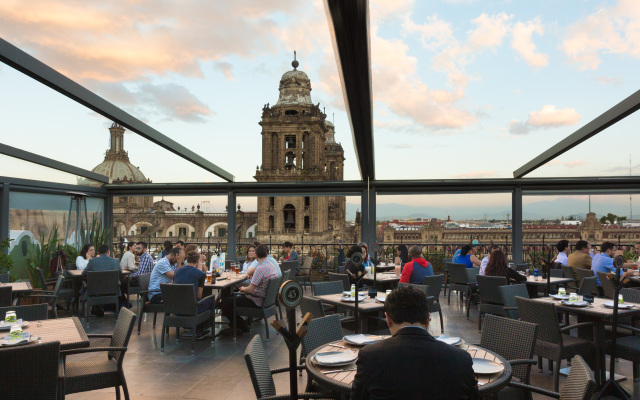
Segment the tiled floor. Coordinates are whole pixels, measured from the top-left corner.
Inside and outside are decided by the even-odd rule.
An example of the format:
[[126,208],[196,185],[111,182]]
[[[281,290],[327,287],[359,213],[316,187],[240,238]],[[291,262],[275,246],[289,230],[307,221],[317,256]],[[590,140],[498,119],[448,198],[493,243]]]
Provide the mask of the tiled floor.
[[[254,399],[255,395],[243,356],[245,347],[254,334],[264,335],[264,325],[260,322],[254,324],[251,334],[244,334],[235,342],[230,338],[218,338],[213,346],[209,338],[197,342],[195,355],[190,355],[190,339],[184,337],[176,344],[174,329],[166,342],[164,355],[160,350],[160,334],[162,317],[158,316],[157,329],[152,329],[152,314],[143,320],[141,335],[137,337],[135,329],[124,362],[125,374],[132,399]],[[480,338],[477,328],[477,307],[472,306],[470,320],[466,319],[465,309],[452,297],[451,306],[447,306],[446,300],[442,301],[446,335],[461,336],[469,343],[478,343]],[[272,369],[288,366],[288,352],[283,339],[270,327],[271,341],[265,345]],[[92,318],[88,333],[111,333],[116,318],[108,314],[103,318]],[[68,395],[67,399],[115,399],[114,388],[97,391]],[[534,367],[531,374],[532,384],[549,389],[553,389],[553,377],[547,373],[546,363],[542,374]],[[278,394],[289,394],[289,377],[286,373],[275,376]],[[617,364],[616,373],[632,377],[632,367],[630,362],[621,359]],[[640,385],[636,384],[630,378],[621,384],[629,391],[637,393],[633,398],[640,398]],[[439,317],[434,314],[430,330],[435,336],[440,334]],[[306,379],[304,375],[298,378],[299,388],[304,388]],[[80,355],[72,357],[105,357],[104,353],[98,355]],[[101,339],[95,342],[106,346],[107,340]],[[137,311],[135,302],[133,310]]]

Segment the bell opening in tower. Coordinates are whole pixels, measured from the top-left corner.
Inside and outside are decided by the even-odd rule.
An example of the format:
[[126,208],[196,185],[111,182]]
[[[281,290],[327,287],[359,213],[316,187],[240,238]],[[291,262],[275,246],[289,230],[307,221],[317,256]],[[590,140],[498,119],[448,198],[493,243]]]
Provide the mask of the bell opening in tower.
[[291,170],[295,168],[296,162],[296,158],[295,153],[291,152],[287,152],[289,153],[286,153],[286,158],[285,169],[287,170]]
[[286,110],[285,113],[285,115],[297,115],[298,113],[298,111],[294,110]]
[[286,204],[283,209],[284,223],[284,229],[287,230],[292,230],[296,228],[295,217],[295,208],[294,206],[290,204]]

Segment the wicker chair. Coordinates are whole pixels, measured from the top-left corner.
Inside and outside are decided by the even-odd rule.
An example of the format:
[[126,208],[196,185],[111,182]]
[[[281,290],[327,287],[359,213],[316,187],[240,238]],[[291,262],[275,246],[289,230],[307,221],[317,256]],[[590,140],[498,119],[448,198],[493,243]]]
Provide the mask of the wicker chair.
[[59,293],[64,283],[64,277],[61,275],[59,275],[56,281],[54,289],[51,291],[45,290],[36,292],[36,294],[32,294],[25,297],[39,299],[40,302],[49,306],[51,306],[51,310],[54,316],[54,318],[58,318],[57,309],[57,304]]
[[299,262],[300,261],[297,260],[293,261],[284,261],[280,264],[280,268],[283,273],[286,271],[293,270],[294,274],[298,272],[299,266]]
[[441,329],[441,333],[444,333],[444,325],[442,312],[441,305],[439,299],[440,294],[444,280],[444,273],[439,275],[429,276],[425,277],[422,284],[428,286],[428,296],[433,297],[433,301],[429,305],[429,311],[432,316],[434,312],[439,312],[440,323]]
[[478,306],[479,313],[478,330],[481,330],[482,315],[489,314],[504,316],[504,304],[499,287],[508,285],[506,277],[500,276],[478,276],[477,279],[480,302]]
[[35,267],[36,271],[38,275],[39,281],[39,288],[46,291],[46,290],[50,290],[49,286],[52,286],[56,284],[57,280],[56,278],[46,279],[43,272],[41,268]]
[[[529,384],[531,365],[535,365],[536,361],[532,359],[537,336],[538,326],[527,322],[510,319],[489,314],[485,316],[483,324],[480,346],[489,350],[497,353],[506,359],[510,364],[512,368],[512,377],[517,378],[521,382]],[[498,400],[513,399],[521,399],[525,398],[522,389],[510,388],[506,388],[498,392]]]
[[508,385],[512,387],[558,399],[587,400],[591,400],[595,387],[595,381],[591,370],[585,361],[577,354],[572,360],[569,374],[563,385],[562,391],[558,392],[552,392],[541,388],[535,387],[522,383],[516,382],[512,380]]
[[[120,385],[123,390],[125,399],[129,400],[129,395],[123,369],[123,362],[131,334],[133,330],[137,315],[124,307],[120,312],[112,335],[104,334],[88,334],[88,338],[110,338],[110,344],[106,347],[93,347],[62,351],[61,354],[65,360],[65,393],[68,394],[115,387],[117,399],[120,399]],[[66,356],[74,354],[95,352],[108,352],[105,358],[98,360],[94,358],[81,361],[67,361]]]
[[588,295],[592,294],[597,285],[596,277],[595,276],[592,276],[583,278],[580,284],[577,294],[580,296]]
[[568,282],[566,285],[566,289],[569,290],[577,291],[578,287],[576,283],[577,275],[576,271],[575,273],[575,268],[568,266],[564,266],[564,264],[561,268],[563,273],[563,277],[568,279],[572,279],[573,281]]
[[94,305],[99,305],[114,304],[117,316],[119,309],[119,301],[118,297],[119,291],[119,271],[91,271],[87,273],[87,279],[85,291],[83,298],[83,310],[88,328],[90,323],[89,319],[90,307]]
[[4,348],[0,349],[0,377],[0,397],[7,400],[30,399],[47,400],[64,399],[64,374],[60,360],[60,342],[50,342],[46,343]]
[[[255,295],[250,295],[253,297],[259,297],[263,299],[262,305],[259,307],[238,307],[235,300],[237,296],[246,295],[245,293],[238,292],[234,298],[234,302],[233,307],[235,316],[246,316],[252,318],[262,318],[264,321],[266,337],[266,341],[269,342],[269,330],[268,317],[275,315],[277,320],[278,318],[276,303],[277,295],[280,287],[281,277],[274,278],[271,278],[267,284],[264,297],[262,297]],[[236,339],[236,335],[237,331],[236,326],[236,318],[234,317],[233,320],[233,324],[234,342]]]
[[5,274],[0,274],[0,283],[9,283],[10,279],[10,275],[7,273]]
[[530,268],[530,264],[528,263],[517,263],[516,265],[515,263],[515,268],[516,272],[524,272]]
[[0,307],[7,307],[12,305],[12,287],[10,286],[0,286]]
[[[317,348],[331,342],[337,341],[343,339],[343,331],[339,315],[334,315],[318,318],[314,318],[308,325],[306,334],[302,339],[302,347],[300,355],[300,363],[302,366],[304,360],[306,359],[306,355],[313,351]],[[308,378],[306,391],[312,390],[312,380]]]
[[[161,295],[163,300],[164,306],[163,332],[161,342],[161,351],[164,352],[165,330],[168,334],[170,327],[176,327],[176,341],[179,341],[179,328],[187,328],[192,330],[191,341],[191,353],[195,353],[195,341],[197,325],[209,321],[210,326],[214,329],[214,296],[210,295],[198,301],[195,296],[193,284],[160,284]],[[208,300],[211,300],[211,307],[202,312],[198,313],[198,305],[202,304]],[[214,343],[214,332],[211,333],[211,343]]]
[[[595,275],[591,269],[581,268],[576,268],[575,270],[578,277],[577,281],[579,287],[581,284],[583,279],[587,277],[595,277]],[[595,286],[592,291],[592,294],[597,296],[598,294],[597,286]]]
[[164,304],[153,304],[149,302],[149,293],[148,289],[150,281],[151,273],[138,275],[139,289],[139,295],[142,299],[142,303],[138,317],[138,323],[137,334],[140,335],[142,319],[144,313],[153,313],[153,330],[156,326],[157,316],[158,313],[164,313]]
[[519,314],[515,298],[517,297],[529,298],[528,290],[525,284],[517,284],[513,285],[500,286],[501,295],[503,302],[506,315],[507,316],[512,319],[520,319],[520,314]]
[[15,311],[17,318],[22,319],[27,321],[48,320],[48,308],[47,304],[36,304],[34,305],[12,306],[0,308],[0,320],[4,320],[7,311]]
[[351,286],[350,282],[349,277],[346,273],[333,273],[329,272],[328,275],[329,281],[338,281],[342,282],[344,291],[349,291]]
[[602,288],[603,294],[605,298],[612,299],[614,294],[615,288],[615,287],[612,281],[607,278],[607,273],[601,272],[597,272],[598,277],[600,281],[600,287]]
[[[290,394],[277,396],[273,375],[278,373],[289,372],[289,368],[271,370],[265,353],[263,344],[260,335],[255,335],[246,348],[244,356],[245,360],[252,382],[257,400],[267,399],[272,400],[287,400],[291,398]],[[325,393],[299,393],[297,398],[310,399],[316,399],[339,398]],[[298,370],[305,368],[299,365]]]
[[299,269],[298,273],[295,276],[295,280],[302,283],[306,292],[307,281],[311,287],[312,281],[311,277],[312,269],[313,257],[307,256],[304,258],[303,265]]
[[[631,331],[631,335],[619,337],[616,340],[616,357],[631,361],[633,364],[633,373],[634,381],[640,380],[640,330],[635,322],[638,318],[637,317],[629,321],[623,321],[619,320],[618,331],[620,334],[620,328]],[[628,288],[624,288],[619,291],[625,302],[640,303],[640,290]],[[607,354],[611,354],[611,342],[609,340],[606,347]]]
[[471,294],[475,286],[473,282],[471,281],[467,272],[467,268],[465,264],[447,263],[447,267],[450,281],[448,299],[448,303],[450,306],[451,291],[458,291],[460,294],[462,300],[464,300],[464,295],[466,294],[468,299]]
[[314,295],[317,296],[331,294],[339,294],[343,292],[343,286],[342,282],[336,281],[330,281],[326,282],[312,282],[312,290]]
[[577,337],[566,335],[571,329],[590,326],[594,328],[594,322],[586,322],[560,327],[557,310],[554,303],[548,303],[527,299],[520,297],[516,297],[516,300],[522,321],[534,323],[539,325],[539,334],[537,339],[534,353],[539,357],[545,358],[556,363],[554,371],[554,390],[558,392],[559,382],[559,376],[560,364],[563,359],[569,359],[576,355],[580,355],[591,360],[595,350],[594,344],[590,341]]
[[557,268],[555,269],[551,269],[550,272],[550,276],[552,277],[559,278],[563,278],[564,276],[564,271],[561,269],[557,269]]

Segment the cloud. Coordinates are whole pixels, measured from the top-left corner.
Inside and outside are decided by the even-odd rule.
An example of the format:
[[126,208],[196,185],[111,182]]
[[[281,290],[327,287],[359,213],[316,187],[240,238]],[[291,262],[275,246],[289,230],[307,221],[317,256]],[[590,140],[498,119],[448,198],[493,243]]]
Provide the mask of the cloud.
[[387,145],[387,147],[398,149],[406,149],[418,147],[416,145],[407,143],[395,143]]
[[536,53],[536,47],[533,41],[532,36],[533,32],[539,35],[544,35],[544,30],[540,18],[534,18],[536,19],[526,22],[517,22],[513,27],[512,40],[511,44],[513,49],[521,56],[530,67],[539,68],[544,67],[548,65],[548,55],[541,53]]
[[507,126],[509,133],[517,135],[526,134],[536,129],[548,129],[557,127],[574,125],[579,122],[581,115],[573,108],[556,109],[554,105],[545,105],[539,110],[530,112],[527,121],[523,123],[516,120],[511,120]]
[[487,48],[494,50],[501,45],[504,38],[510,29],[509,20],[513,17],[503,12],[498,14],[490,16],[484,13],[471,21],[478,26],[473,30],[468,32],[468,42],[471,47],[476,49]]
[[570,62],[576,64],[579,70],[596,70],[601,62],[600,55],[605,54],[616,54],[628,57],[640,58],[640,9],[636,0],[619,0],[615,6],[599,8],[595,13],[591,14],[569,27],[566,32],[565,37],[560,47],[567,56]]
[[233,70],[232,72],[233,66],[229,63],[225,61],[218,61],[214,62],[214,68],[215,68],[219,70],[224,74],[227,79],[232,80],[236,80],[234,76],[233,75]]
[[572,161],[571,161],[563,163],[564,166],[572,168],[586,165],[587,163],[586,161],[574,160]]
[[620,77],[614,77],[600,76],[595,78],[595,79],[598,83],[610,85],[618,85],[622,83]]
[[478,170],[456,175],[454,175],[454,178],[463,179],[488,178],[494,176],[497,171],[496,170],[486,171],[482,170]]

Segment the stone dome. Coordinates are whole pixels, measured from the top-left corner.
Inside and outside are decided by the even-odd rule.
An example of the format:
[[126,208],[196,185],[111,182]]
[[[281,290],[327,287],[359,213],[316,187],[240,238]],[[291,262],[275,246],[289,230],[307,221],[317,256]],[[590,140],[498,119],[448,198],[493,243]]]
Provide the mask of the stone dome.
[[117,123],[113,123],[109,129],[110,133],[110,147],[106,152],[104,161],[91,170],[94,172],[109,177],[111,182],[119,183],[123,182],[132,183],[143,183],[149,181],[140,170],[130,162],[127,151],[125,151],[123,142],[125,129]]
[[295,68],[294,69],[283,74],[279,85],[279,98],[275,106],[286,106],[303,105],[308,106],[312,105],[310,94],[311,90],[311,83],[307,74],[302,71],[297,70],[298,62],[295,58],[291,65]]

